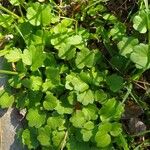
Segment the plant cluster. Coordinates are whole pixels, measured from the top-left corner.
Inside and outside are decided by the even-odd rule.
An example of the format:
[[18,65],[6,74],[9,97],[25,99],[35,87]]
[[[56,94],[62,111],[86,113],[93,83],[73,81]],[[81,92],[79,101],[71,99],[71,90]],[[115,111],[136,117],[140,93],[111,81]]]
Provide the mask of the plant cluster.
[[[7,87],[0,91],[0,104],[1,108],[13,107],[14,106],[20,110],[26,110],[25,118],[26,120],[25,128],[19,132],[19,137],[24,145],[29,149],[56,150],[80,150],[119,149],[129,150],[125,132],[123,130],[120,120],[124,110],[124,103],[128,98],[130,94],[134,97],[132,93],[133,82],[138,80],[144,72],[150,68],[150,12],[147,0],[136,2],[140,9],[135,12],[131,11],[131,17],[127,18],[127,23],[123,22],[112,12],[108,11],[107,5],[110,0],[81,0],[57,2],[53,0],[27,0],[9,0],[6,5],[4,1],[0,7],[0,35],[1,39],[0,44],[0,56],[3,56],[6,62],[4,70],[0,70],[0,73],[7,74]],[[133,29],[129,26],[133,21]]]

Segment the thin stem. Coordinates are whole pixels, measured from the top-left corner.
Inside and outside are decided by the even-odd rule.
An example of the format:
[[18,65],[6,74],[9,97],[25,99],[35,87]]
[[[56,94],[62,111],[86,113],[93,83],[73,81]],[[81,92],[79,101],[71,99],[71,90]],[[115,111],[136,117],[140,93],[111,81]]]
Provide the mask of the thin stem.
[[132,89],[132,84],[130,84],[128,88],[127,86],[127,92],[124,97],[122,101],[123,104],[127,99],[131,93]]
[[6,8],[1,5],[0,6],[0,10],[4,11],[9,14],[13,16],[14,18],[19,19],[20,17]]
[[[146,10],[147,26],[148,30],[148,49],[150,49],[150,24],[149,15],[149,11],[148,0],[144,0],[144,2]],[[150,61],[150,56],[148,56],[148,62],[145,70],[146,70]],[[149,53],[150,55],[150,50]]]
[[68,135],[68,131],[66,131],[63,141],[62,140],[61,150],[64,150],[66,143],[66,142]]
[[11,71],[5,70],[0,70],[0,74],[5,74],[14,75],[18,75],[18,72]]

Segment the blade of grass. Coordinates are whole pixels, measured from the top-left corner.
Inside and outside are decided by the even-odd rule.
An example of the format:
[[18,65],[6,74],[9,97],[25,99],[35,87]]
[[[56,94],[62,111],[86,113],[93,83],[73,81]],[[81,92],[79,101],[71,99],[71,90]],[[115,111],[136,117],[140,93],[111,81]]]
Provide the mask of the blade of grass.
[[5,70],[0,70],[0,74],[5,74],[14,75],[18,75],[18,72],[11,71]]
[[0,6],[0,10],[1,10],[9,14],[14,17],[14,18],[19,19],[20,17],[11,11],[1,5]]

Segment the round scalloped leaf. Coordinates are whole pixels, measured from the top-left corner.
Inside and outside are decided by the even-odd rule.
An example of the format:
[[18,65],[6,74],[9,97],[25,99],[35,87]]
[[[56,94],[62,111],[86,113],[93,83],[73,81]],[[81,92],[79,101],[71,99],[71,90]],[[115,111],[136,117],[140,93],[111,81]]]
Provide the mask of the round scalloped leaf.
[[109,99],[106,103],[103,104],[102,109],[101,107],[99,114],[100,112],[100,119],[103,121],[116,120],[120,119],[121,116],[124,111],[124,107],[123,106],[120,102],[116,101],[116,99],[112,98],[113,99]]
[[89,121],[85,123],[83,128],[87,130],[92,130],[94,127],[94,123],[91,121]]
[[115,92],[119,91],[123,86],[123,78],[122,77],[115,74],[114,74],[110,76],[109,75],[106,79],[106,82],[112,91]]
[[[53,131],[52,136],[52,141],[54,145],[54,146],[58,147],[62,142],[64,138],[65,134],[65,131],[55,131],[57,130]],[[57,148],[56,147],[56,149],[57,149]]]
[[25,145],[27,145],[28,149],[36,149],[38,147],[39,143],[37,139],[36,140],[36,136],[37,132],[35,128],[28,128],[30,129],[25,129],[22,133],[21,139],[22,137],[22,143]]
[[111,142],[111,138],[109,134],[105,133],[105,134],[100,131],[98,131],[95,136],[95,140],[96,142],[98,147],[107,147]]
[[14,97],[15,96],[11,95],[5,91],[3,90],[1,90],[0,93],[0,107],[3,108],[7,108],[12,106],[14,102]]
[[43,103],[43,107],[47,110],[54,110],[58,103],[58,99],[50,92],[47,92],[46,95],[45,99]]
[[81,129],[81,132],[83,140],[84,141],[86,142],[89,141],[92,135],[92,130]]
[[58,129],[58,128],[63,126],[65,122],[64,118],[61,116],[51,116],[53,117],[49,117],[47,120],[47,124],[50,128],[54,130]]
[[51,144],[51,128],[50,130],[49,126],[46,126],[38,129],[38,134],[37,138],[41,145],[46,146],[50,146]]
[[13,48],[15,49],[10,50],[8,54],[5,55],[5,57],[8,61],[9,62],[16,62],[20,60],[21,58],[21,53],[22,55],[21,49]]
[[82,93],[78,93],[77,96],[78,101],[82,103],[84,105],[92,104],[94,101],[94,95],[92,91],[91,90],[87,90]]
[[116,122],[112,123],[112,128],[110,132],[110,133],[112,136],[116,136],[120,135],[122,131],[122,127],[120,123]]
[[70,119],[70,121],[73,125],[74,127],[78,128],[82,128],[84,125],[86,121],[85,118],[84,114],[81,110],[77,110],[72,116]]
[[27,88],[32,89],[30,90],[36,91],[40,90],[40,89],[42,85],[42,78],[39,76],[30,76],[30,79],[25,78],[25,79],[22,80],[22,85]]
[[98,130],[102,133],[107,133],[111,131],[113,127],[111,123],[107,122],[104,122],[100,123],[100,124],[98,128]]
[[89,85],[82,81],[75,73],[72,73],[66,76],[66,81],[65,85],[66,89],[73,90],[73,89],[77,91],[82,92],[86,91],[89,87]]
[[107,100],[107,95],[104,91],[100,89],[101,90],[96,90],[94,95],[95,99],[95,101],[99,102],[100,104],[104,104]]
[[147,15],[145,11],[140,11],[142,12],[138,12],[140,13],[134,17],[133,20],[133,28],[141,33],[146,33],[147,31]]
[[86,66],[90,68],[94,65],[96,60],[95,59],[95,54],[97,54],[93,51],[91,51],[87,48],[82,49],[79,53],[78,51],[76,59],[75,61],[77,68],[81,69],[85,67]]
[[146,69],[150,68],[150,60],[149,56],[150,58],[149,53],[149,46],[145,44],[142,43],[134,47],[134,50],[130,57],[131,61],[133,61],[138,69]]
[[46,25],[50,24],[52,16],[51,14],[51,10],[50,5],[42,4],[41,4],[37,2],[36,3],[32,3],[31,5],[27,10],[27,18],[32,25],[37,26],[42,25]]
[[96,120],[98,116],[98,110],[96,106],[97,105],[91,104],[88,105],[84,107],[83,106],[82,112],[83,112],[86,119],[87,120]]
[[45,122],[46,116],[46,114],[41,112],[36,108],[37,109],[30,108],[28,111],[26,118],[28,120],[28,124],[30,127],[34,127],[38,128],[42,126]]
[[119,51],[119,53],[123,56],[128,57],[131,53],[133,51],[134,45],[135,47],[138,43],[139,42],[138,39],[131,37],[123,37],[121,41],[117,44]]

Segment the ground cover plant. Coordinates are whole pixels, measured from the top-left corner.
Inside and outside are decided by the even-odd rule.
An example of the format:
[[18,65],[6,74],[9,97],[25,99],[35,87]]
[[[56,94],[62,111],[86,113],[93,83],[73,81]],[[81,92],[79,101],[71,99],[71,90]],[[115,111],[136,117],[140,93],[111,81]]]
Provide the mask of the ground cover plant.
[[150,118],[149,103],[149,91],[150,45],[150,12],[148,0],[55,0],[1,0],[0,11],[0,56],[5,59],[3,70],[0,70],[1,77],[5,76],[7,79],[6,87],[0,91],[0,108],[16,107],[21,113],[24,112],[22,120],[25,127],[18,132],[18,137],[27,149],[56,150],[117,150],[121,149],[128,150],[132,149],[137,150],[149,149],[149,124]]

